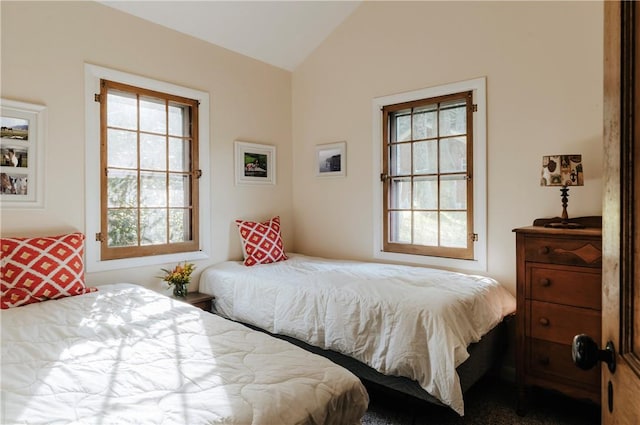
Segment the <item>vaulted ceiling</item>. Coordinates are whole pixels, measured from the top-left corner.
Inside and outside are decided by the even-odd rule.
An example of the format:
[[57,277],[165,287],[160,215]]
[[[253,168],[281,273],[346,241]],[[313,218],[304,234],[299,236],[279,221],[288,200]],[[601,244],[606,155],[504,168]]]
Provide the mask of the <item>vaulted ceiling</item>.
[[361,4],[361,0],[345,1],[210,1],[99,1],[103,4],[236,52],[284,69],[292,71],[341,23]]

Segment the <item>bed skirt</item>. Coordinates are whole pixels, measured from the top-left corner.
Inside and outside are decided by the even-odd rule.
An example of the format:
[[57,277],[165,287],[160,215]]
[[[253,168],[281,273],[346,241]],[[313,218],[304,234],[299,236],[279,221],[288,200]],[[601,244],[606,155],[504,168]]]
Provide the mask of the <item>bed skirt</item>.
[[[258,327],[244,323],[248,327],[268,334],[274,337],[285,340],[313,353],[318,354],[349,370],[363,381],[375,384],[412,397],[438,405],[445,406],[442,402],[428,393],[415,381],[405,377],[384,375],[367,365],[355,359],[332,350],[326,350],[285,335],[273,334]],[[513,315],[507,317],[490,331],[482,337],[480,341],[471,344],[468,349],[469,357],[466,361],[459,365],[456,370],[460,379],[463,394],[485,375],[495,369],[499,369],[502,365],[507,346],[507,326]]]

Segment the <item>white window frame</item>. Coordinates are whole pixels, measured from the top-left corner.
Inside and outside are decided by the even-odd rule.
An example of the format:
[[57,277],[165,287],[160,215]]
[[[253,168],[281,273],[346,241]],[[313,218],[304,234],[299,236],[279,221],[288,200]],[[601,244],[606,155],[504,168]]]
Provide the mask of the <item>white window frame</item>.
[[[475,271],[487,271],[487,248],[488,244],[487,223],[487,166],[486,77],[458,82],[402,93],[374,98],[372,103],[373,131],[373,177],[373,257],[380,260],[455,269]],[[478,106],[473,118],[473,173],[473,206],[474,232],[479,236],[474,249],[474,258],[469,260],[388,252],[383,251],[383,185],[380,177],[383,172],[382,167],[383,133],[382,110],[384,106],[458,93],[465,91],[473,91],[473,103]]]
[[[85,64],[85,121],[86,125],[85,144],[85,225],[86,232],[85,255],[85,267],[87,272],[95,272],[186,261],[204,260],[210,257],[211,246],[210,223],[210,180],[209,125],[210,109],[209,94],[205,92],[90,64]],[[199,100],[199,167],[203,173],[203,177],[199,179],[199,234],[200,250],[196,251],[121,259],[100,260],[100,242],[96,241],[95,234],[100,232],[100,103],[94,101],[94,94],[100,93],[100,79],[106,79],[134,86]]]

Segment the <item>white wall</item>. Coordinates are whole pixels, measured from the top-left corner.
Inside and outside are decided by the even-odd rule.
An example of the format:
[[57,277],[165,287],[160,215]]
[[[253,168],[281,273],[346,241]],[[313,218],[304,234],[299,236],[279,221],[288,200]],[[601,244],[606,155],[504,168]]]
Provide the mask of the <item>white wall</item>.
[[[559,189],[539,187],[542,155],[557,153],[582,153],[585,170],[585,186],[570,189],[569,216],[600,215],[602,201],[602,74],[603,6],[601,2],[364,2],[293,74],[293,199],[296,249],[307,254],[362,259],[372,259],[372,201],[373,185],[372,98],[485,76],[487,80],[488,116],[488,273],[515,293],[515,238],[511,229],[531,224],[535,218],[559,216],[561,212]],[[347,178],[329,180],[316,178],[313,167],[315,144],[347,140]]]
[[[212,203],[210,214],[213,252],[210,260],[197,263],[196,277],[206,265],[241,256],[240,244],[233,220],[237,218],[266,219],[278,213],[282,219],[285,245],[292,245],[291,151],[291,73],[262,63],[139,19],[94,2],[1,2],[1,94],[4,98],[45,105],[48,113],[45,174],[45,208],[41,210],[10,210],[2,207],[2,236],[46,235],[85,229],[84,112],[84,62],[90,63],[209,92],[211,105],[210,128],[211,175]],[[235,139],[277,145],[277,186],[234,186],[233,143]],[[114,272],[93,273],[87,276],[88,284],[127,281],[153,286],[158,284],[159,267],[144,267]],[[87,243],[95,243],[92,237],[88,234]]]

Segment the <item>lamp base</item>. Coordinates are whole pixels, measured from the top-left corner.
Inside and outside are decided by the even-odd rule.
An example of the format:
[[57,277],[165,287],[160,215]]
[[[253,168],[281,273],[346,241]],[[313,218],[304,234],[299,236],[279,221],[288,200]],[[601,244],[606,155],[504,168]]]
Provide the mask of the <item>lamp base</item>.
[[581,229],[587,227],[584,225],[579,223],[571,222],[551,222],[553,223],[548,223],[543,226],[545,227],[552,228],[573,229]]
[[561,194],[562,205],[563,207],[561,220],[547,223],[543,226],[551,228],[570,229],[581,229],[587,227],[580,223],[573,222],[569,222],[568,219],[567,207],[568,203],[568,193],[569,189],[567,185],[563,185],[560,190]]

